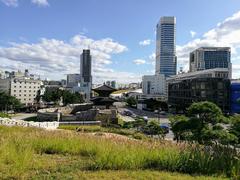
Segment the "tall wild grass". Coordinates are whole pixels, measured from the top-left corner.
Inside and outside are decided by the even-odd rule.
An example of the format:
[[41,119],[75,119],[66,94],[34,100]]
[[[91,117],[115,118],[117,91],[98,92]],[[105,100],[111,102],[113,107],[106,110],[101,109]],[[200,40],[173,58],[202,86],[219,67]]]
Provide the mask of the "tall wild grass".
[[13,174],[21,173],[35,168],[35,164],[38,163],[36,155],[46,154],[75,155],[87,158],[91,162],[84,167],[90,170],[126,170],[151,169],[164,170],[174,172],[180,172],[192,174],[221,175],[231,177],[238,177],[240,174],[240,168],[239,153],[233,149],[224,147],[205,147],[197,145],[190,145],[167,143],[168,142],[130,140],[125,138],[104,138],[100,136],[91,136],[86,134],[60,130],[58,131],[47,131],[31,128],[9,127],[0,127],[0,172],[6,171],[6,167]]

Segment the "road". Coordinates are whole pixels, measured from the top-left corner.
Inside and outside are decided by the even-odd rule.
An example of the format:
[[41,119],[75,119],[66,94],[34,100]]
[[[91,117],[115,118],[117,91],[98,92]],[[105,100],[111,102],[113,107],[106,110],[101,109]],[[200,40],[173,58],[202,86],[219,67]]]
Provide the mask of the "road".
[[15,114],[12,118],[16,120],[23,120],[28,118],[37,116],[37,114],[35,113],[17,113],[19,114]]
[[[150,121],[152,120],[156,120],[159,121],[160,124],[168,124],[170,123],[169,119],[167,115],[160,115],[156,114],[153,112],[148,111],[140,110],[133,108],[125,106],[125,104],[123,103],[117,103],[119,104],[115,104],[121,117],[123,120],[123,121],[127,122],[131,121],[135,121],[135,119],[129,116],[125,116],[121,114],[125,111],[130,111],[137,116],[147,116]],[[173,140],[174,136],[173,132],[170,130],[168,134],[166,135],[166,139],[169,140]]]

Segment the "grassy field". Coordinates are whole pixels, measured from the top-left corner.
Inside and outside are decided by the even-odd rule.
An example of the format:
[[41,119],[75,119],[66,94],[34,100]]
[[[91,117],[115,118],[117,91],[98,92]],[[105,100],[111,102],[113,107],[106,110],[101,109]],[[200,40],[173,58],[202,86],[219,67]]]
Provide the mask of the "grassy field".
[[[232,159],[229,152],[218,150],[216,154],[209,156],[209,151],[196,150],[184,145],[177,145],[166,142],[152,141],[143,141],[125,138],[118,136],[111,136],[107,137],[100,134],[95,135],[64,130],[48,131],[31,128],[11,127],[6,127],[0,126],[0,178],[3,179],[176,179],[180,180],[201,179],[225,179],[221,178],[227,175],[233,177],[239,175],[239,162]],[[181,172],[186,174],[175,173]]]
[[138,132],[134,130],[120,128],[108,127],[102,127],[98,125],[84,125],[80,126],[70,125],[60,125],[59,129],[71,130],[79,132],[91,133],[95,132],[104,133],[112,133],[126,136],[131,138],[138,139],[147,139],[148,137],[142,133]]

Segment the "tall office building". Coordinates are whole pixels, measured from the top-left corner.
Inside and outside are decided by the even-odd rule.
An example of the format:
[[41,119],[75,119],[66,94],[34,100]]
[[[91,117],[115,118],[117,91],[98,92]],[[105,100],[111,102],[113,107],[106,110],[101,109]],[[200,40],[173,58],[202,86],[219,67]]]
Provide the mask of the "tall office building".
[[89,82],[89,84],[92,80],[91,71],[91,58],[90,51],[88,48],[87,50],[83,50],[83,53],[81,54],[80,63],[80,72],[81,82]]
[[91,68],[92,65],[91,64],[92,59],[91,56],[90,51],[88,48],[87,50],[83,50],[83,53],[81,54],[80,61],[80,90],[83,94],[84,92],[85,99],[86,101],[90,101],[92,85],[92,81]]
[[225,68],[229,69],[229,77],[231,78],[232,71],[231,60],[231,49],[228,47],[202,47],[200,48],[199,48],[190,53],[190,66],[189,68],[190,72],[200,71],[202,70],[218,68]]
[[172,75],[176,75],[177,58],[176,55],[176,18],[174,17],[161,17],[159,23],[157,24],[156,31],[156,74],[163,74],[167,77]]

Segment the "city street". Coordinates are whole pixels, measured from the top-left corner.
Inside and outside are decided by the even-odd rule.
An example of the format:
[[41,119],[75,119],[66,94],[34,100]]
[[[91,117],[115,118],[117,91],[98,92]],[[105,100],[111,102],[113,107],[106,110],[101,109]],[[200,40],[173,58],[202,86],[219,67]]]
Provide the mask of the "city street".
[[[129,111],[133,113],[134,115],[144,117],[142,116],[147,116],[149,120],[149,121],[154,120],[160,121],[158,122],[161,124],[170,124],[170,123],[169,119],[167,115],[160,115],[153,112],[148,111],[140,110],[134,108],[128,107],[122,102],[118,102],[115,104],[118,110],[120,117],[126,122],[135,121],[135,119],[133,117],[124,115],[123,114],[124,111]],[[173,140],[174,136],[172,131],[170,129],[169,132],[166,136],[166,139],[169,140]]]
[[23,120],[28,118],[37,116],[37,114],[35,113],[17,113],[19,114],[15,114],[12,118],[16,120]]

